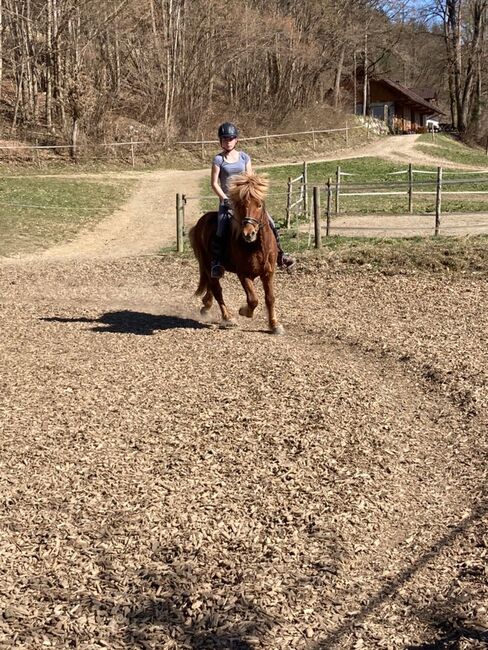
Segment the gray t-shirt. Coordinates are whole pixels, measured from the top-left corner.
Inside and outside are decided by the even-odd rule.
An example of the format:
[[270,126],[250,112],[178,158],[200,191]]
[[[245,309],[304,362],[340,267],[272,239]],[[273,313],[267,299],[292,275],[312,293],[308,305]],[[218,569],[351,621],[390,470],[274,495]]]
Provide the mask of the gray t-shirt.
[[244,152],[240,151],[239,154],[239,159],[235,162],[230,163],[225,160],[222,154],[217,154],[213,160],[213,164],[220,168],[219,177],[219,182],[223,191],[227,196],[229,178],[234,175],[242,173],[246,171],[246,166],[250,161],[250,156]]

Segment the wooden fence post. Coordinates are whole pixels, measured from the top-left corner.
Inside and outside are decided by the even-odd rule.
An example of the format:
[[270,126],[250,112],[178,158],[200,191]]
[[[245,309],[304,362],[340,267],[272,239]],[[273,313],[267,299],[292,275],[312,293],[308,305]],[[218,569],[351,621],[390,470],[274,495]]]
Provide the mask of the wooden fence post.
[[131,160],[132,166],[134,169],[135,165],[135,155],[134,146],[133,135],[131,131]]
[[336,216],[339,213],[340,209],[340,194],[341,174],[341,170],[340,166],[337,166],[336,173],[336,185],[335,206],[335,212]]
[[326,223],[326,236],[328,237],[330,234],[330,221],[331,215],[332,193],[332,180],[329,176],[327,183],[327,200]]
[[435,236],[438,236],[440,231],[441,206],[442,194],[442,167],[439,166],[437,169],[437,174],[436,197],[435,220]]
[[292,192],[292,182],[291,176],[288,177],[287,190],[287,195],[286,218],[286,228],[290,230],[291,222],[291,214]]
[[349,134],[348,123],[346,119],[345,128],[345,141],[347,147],[349,143]]
[[318,186],[313,186],[313,204],[314,224],[315,248],[321,248],[322,243],[321,240],[321,235],[320,200],[320,194]]
[[206,157],[206,155],[204,143],[204,136],[202,132],[201,137],[201,152],[202,160],[205,161]]
[[182,204],[181,208],[182,218],[181,216],[182,224],[182,229],[183,239],[185,235],[185,216],[187,200],[187,196],[186,194],[182,194]]
[[176,196],[176,225],[177,247],[177,253],[184,253],[183,228],[182,202],[182,196],[178,193]]
[[303,210],[305,219],[308,215],[308,174],[307,163],[306,160],[303,164]]
[[412,163],[409,163],[408,174],[408,205],[409,213],[412,214],[413,212],[413,168]]
[[40,162],[39,151],[38,146],[39,148],[39,141],[37,137],[35,140],[34,158],[37,165],[38,166],[40,166]]

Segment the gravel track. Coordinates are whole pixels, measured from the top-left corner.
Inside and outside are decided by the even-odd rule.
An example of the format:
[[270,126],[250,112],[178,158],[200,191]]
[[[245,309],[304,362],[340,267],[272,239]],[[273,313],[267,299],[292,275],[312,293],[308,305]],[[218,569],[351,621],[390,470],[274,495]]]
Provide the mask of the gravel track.
[[[287,337],[267,335],[264,312],[232,332],[198,322],[194,263],[184,259],[147,257],[107,261],[33,262],[3,265],[1,281],[1,345],[3,350],[1,452],[0,569],[2,573],[0,639],[9,648],[273,648],[405,648],[455,633],[474,635],[488,628],[486,569],[486,444],[488,293],[486,282],[474,277],[331,272],[312,260],[304,261],[295,277],[279,275],[277,293]],[[236,307],[243,300],[235,279],[225,280],[229,302]],[[484,647],[483,642],[463,637],[467,647]]]
[[[287,333],[283,338],[268,335],[263,307],[252,322],[239,319],[238,330],[219,330],[216,322],[201,324],[194,291],[198,277],[194,260],[172,256],[123,256],[130,238],[117,239],[117,255],[96,256],[88,235],[67,251],[0,264],[0,347],[3,359],[0,387],[0,648],[217,650],[486,648],[488,640],[487,523],[488,287],[484,276],[453,274],[385,274],[334,269],[312,256],[304,256],[295,275],[277,274],[277,306]],[[236,309],[244,299],[235,277],[224,278],[227,302]]]

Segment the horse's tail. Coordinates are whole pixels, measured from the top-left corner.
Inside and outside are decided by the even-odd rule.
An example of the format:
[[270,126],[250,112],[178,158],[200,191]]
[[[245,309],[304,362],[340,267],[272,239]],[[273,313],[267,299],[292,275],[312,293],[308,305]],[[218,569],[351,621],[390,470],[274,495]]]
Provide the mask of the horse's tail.
[[200,275],[199,279],[199,283],[194,295],[199,296],[207,292],[209,285],[209,279],[205,261],[205,256],[206,250],[204,242],[204,233],[199,220],[196,225],[191,228],[188,234],[191,245],[198,262]]

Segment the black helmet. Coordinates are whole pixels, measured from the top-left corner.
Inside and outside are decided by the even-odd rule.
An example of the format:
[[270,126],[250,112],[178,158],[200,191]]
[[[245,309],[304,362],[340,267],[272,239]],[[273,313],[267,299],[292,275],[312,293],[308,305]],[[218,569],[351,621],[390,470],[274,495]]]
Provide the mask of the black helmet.
[[238,138],[238,131],[236,127],[233,123],[225,122],[219,126],[218,131],[218,135],[219,139],[226,138]]

